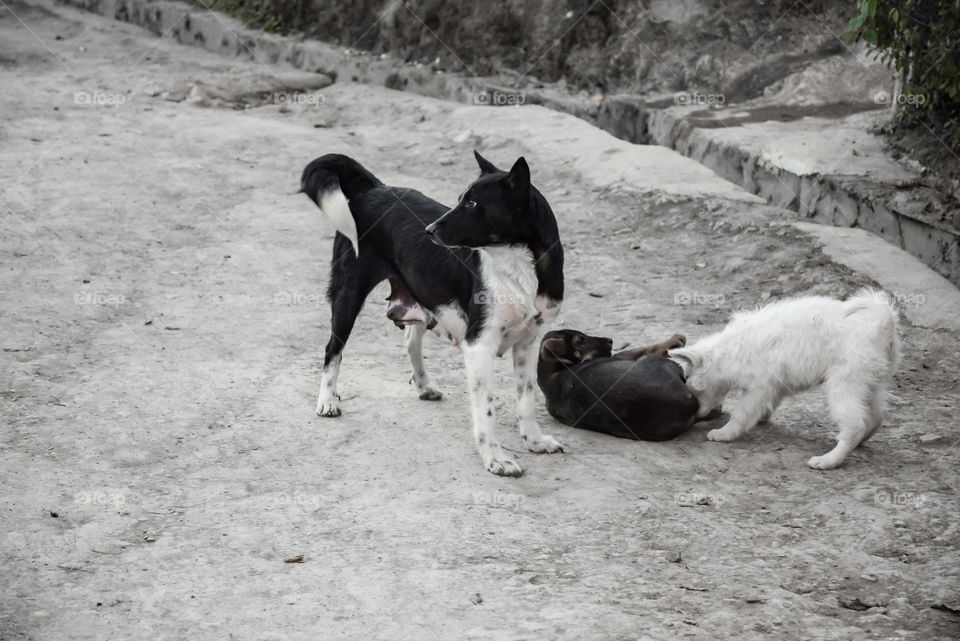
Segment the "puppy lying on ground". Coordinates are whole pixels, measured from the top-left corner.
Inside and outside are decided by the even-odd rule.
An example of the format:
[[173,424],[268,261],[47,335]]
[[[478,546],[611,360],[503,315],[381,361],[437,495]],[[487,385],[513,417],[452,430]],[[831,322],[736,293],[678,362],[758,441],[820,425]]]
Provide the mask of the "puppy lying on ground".
[[658,441],[671,439],[689,428],[694,422],[699,406],[697,400],[684,383],[682,369],[666,357],[667,351],[685,344],[684,336],[676,335],[664,342],[611,355],[612,339],[593,337],[574,330],[558,330],[547,333],[541,342],[537,376],[539,385],[545,396],[547,409],[554,418],[568,425],[630,439]]
[[829,453],[809,459],[808,465],[819,470],[838,467],[854,448],[873,434],[881,424],[886,391],[899,361],[899,340],[897,334],[897,313],[886,294],[877,290],[862,290],[844,302],[814,295],[776,302],[758,310],[737,313],[722,331],[702,339],[691,346],[670,351],[670,358],[683,367],[687,382],[699,401],[701,415],[719,406],[728,392],[739,389],[744,393],[726,425],[707,433],[708,440],[731,441],[746,433],[758,423],[767,420],[783,398],[821,384],[825,384],[831,416],[839,428],[838,443]]

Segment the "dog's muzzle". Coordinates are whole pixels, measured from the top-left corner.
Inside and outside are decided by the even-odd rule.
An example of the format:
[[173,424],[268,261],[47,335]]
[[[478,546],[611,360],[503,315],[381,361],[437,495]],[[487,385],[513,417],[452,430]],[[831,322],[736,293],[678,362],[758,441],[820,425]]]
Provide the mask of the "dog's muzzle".
[[442,240],[437,233],[437,223],[435,222],[425,227],[425,232],[430,239],[436,244],[441,246],[445,246]]

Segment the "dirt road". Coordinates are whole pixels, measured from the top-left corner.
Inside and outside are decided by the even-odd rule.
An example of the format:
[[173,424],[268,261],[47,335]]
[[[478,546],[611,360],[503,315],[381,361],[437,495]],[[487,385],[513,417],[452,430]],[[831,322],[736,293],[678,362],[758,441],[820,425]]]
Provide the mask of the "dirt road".
[[[385,320],[385,306],[373,295],[348,346],[341,376],[343,417],[323,420],[312,414],[330,313],[322,299],[333,231],[298,189],[299,170],[314,156],[335,151],[352,154],[387,182],[415,187],[448,203],[476,176],[472,149],[505,166],[522,154],[557,214],[568,260],[563,325],[615,337],[617,345],[660,339],[678,330],[692,339],[720,326],[733,309],[801,291],[844,295],[870,280],[830,261],[788,218],[673,151],[625,144],[577,120],[537,108],[466,107],[344,82],[293,100],[263,90],[290,84],[283,71],[157,40],[136,28],[60,7],[13,3],[0,6],[0,171],[2,365],[0,639],[852,639],[957,639],[960,575],[956,414],[960,365],[956,332],[905,323],[905,357],[885,426],[838,471],[813,472],[803,462],[832,446],[822,395],[814,392],[784,403],[772,422],[736,444],[707,443],[701,426],[671,443],[632,443],[559,426],[540,408],[541,423],[568,448],[564,455],[528,455],[508,419],[514,402],[505,361],[498,363],[500,432],[527,472],[520,480],[486,474],[472,445],[460,353],[436,339],[426,340],[427,366],[445,396],[441,403],[421,403],[411,386],[401,333]],[[217,105],[222,101],[268,103],[245,111]],[[923,304],[918,291],[898,293],[906,304]]]

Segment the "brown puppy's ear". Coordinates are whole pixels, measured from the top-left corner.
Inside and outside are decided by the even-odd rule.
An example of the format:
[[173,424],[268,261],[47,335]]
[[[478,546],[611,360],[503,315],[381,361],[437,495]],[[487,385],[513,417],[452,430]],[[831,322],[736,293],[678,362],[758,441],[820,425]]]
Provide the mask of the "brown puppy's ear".
[[567,346],[566,341],[562,338],[548,338],[542,342],[540,350],[540,359],[549,362],[558,362],[566,364],[574,364],[574,361],[569,358],[567,352]]

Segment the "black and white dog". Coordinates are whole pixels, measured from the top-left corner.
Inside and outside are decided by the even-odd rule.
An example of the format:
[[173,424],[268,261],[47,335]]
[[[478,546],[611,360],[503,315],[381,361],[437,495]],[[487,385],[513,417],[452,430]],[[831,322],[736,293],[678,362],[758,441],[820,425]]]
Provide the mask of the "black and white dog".
[[422,361],[422,337],[428,329],[463,350],[472,407],[475,440],[487,470],[498,475],[519,476],[522,468],[504,454],[496,437],[492,395],[494,358],[512,349],[517,390],[519,431],[528,450],[535,452],[563,451],[557,440],[540,432],[535,413],[535,384],[541,326],[556,316],[563,296],[563,254],[554,213],[541,193],[531,185],[528,164],[520,157],[508,173],[499,169],[475,152],[481,174],[450,209],[414,190],[387,186],[352,158],[336,154],[325,155],[306,165],[300,186],[337,228],[328,292],[332,310],[332,334],[326,349],[317,415],[340,416],[336,386],[343,349],[367,295],[380,281],[389,280],[391,288],[387,317],[404,329],[415,382],[421,399],[437,400],[442,396],[430,386]]

